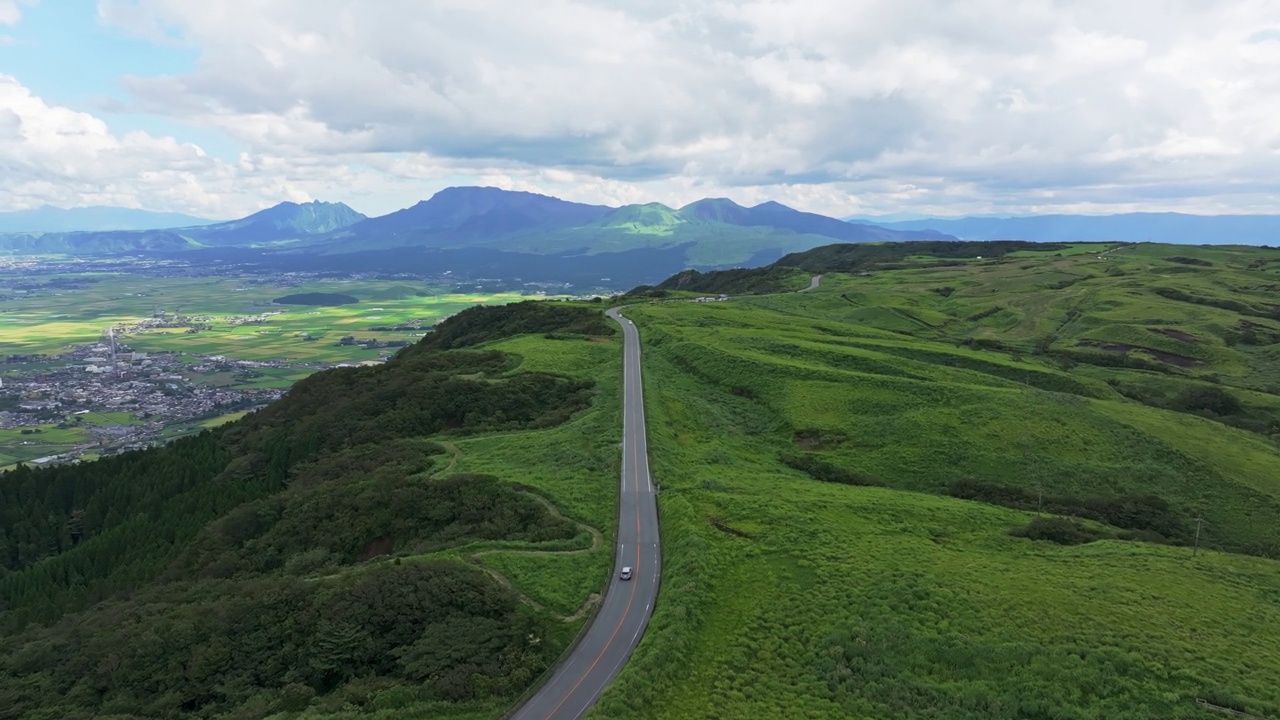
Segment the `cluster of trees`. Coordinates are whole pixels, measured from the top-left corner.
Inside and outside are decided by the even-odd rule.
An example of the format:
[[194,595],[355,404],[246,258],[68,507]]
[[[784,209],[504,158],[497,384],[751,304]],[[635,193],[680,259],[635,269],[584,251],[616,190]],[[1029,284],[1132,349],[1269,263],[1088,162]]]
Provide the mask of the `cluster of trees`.
[[474,540],[518,540],[538,542],[573,538],[577,528],[565,519],[551,514],[541,502],[490,475],[454,475],[430,482],[389,470],[328,483],[298,487],[241,506],[209,526],[186,550],[177,564],[182,575],[223,578],[280,571],[290,574],[304,574],[404,551],[431,552]]
[[1165,258],[1167,261],[1185,265],[1209,267],[1213,266],[1213,262],[1204,259],[1185,256],[1173,256]]
[[658,285],[656,291],[680,290],[693,292],[730,295],[775,293],[797,290],[807,285],[807,278],[803,278],[792,268],[776,264],[760,268],[738,268],[704,273],[696,270],[685,270],[669,278]]
[[1035,510],[1099,521],[1116,527],[1142,533],[1138,539],[1161,542],[1180,542],[1189,540],[1189,524],[1184,515],[1173,508],[1166,500],[1154,495],[1124,495],[1083,497],[1064,495],[1044,495],[1028,488],[972,479],[962,479],[952,483],[947,492],[954,497],[985,502],[1022,510]]
[[47,622],[159,574],[174,550],[194,537],[206,524],[241,505],[285,490],[294,467],[324,455],[340,455],[351,449],[412,437],[554,426],[590,404],[593,383],[536,373],[504,374],[514,364],[508,356],[495,352],[458,351],[417,354],[384,366],[319,373],[303,380],[283,400],[236,423],[159,449],[135,452],[93,463],[34,470],[24,467],[0,476],[0,497],[4,503],[0,533],[0,563],[13,572],[0,579],[0,626],[19,627],[29,620]]
[[317,306],[336,306],[360,303],[359,299],[349,295],[333,293],[300,293],[281,297],[273,299],[271,303],[280,304]]
[[1258,307],[1241,301],[1229,299],[1191,294],[1177,288],[1160,287],[1152,290],[1158,295],[1167,299],[1212,307],[1236,312],[1247,315],[1265,318],[1280,319],[1280,306]]
[[270,492],[258,477],[221,475],[230,455],[211,432],[177,442],[164,450],[135,452],[87,464],[33,470],[23,466],[0,476],[0,490],[4,512],[0,548],[8,561],[0,574],[0,630],[18,630],[30,622],[52,622],[66,612],[78,610],[154,578],[163,568],[172,549],[194,537],[205,524],[246,501]]
[[1280,440],[1280,415],[1265,406],[1248,407],[1235,395],[1218,385],[1200,384],[1186,386],[1171,396],[1150,385],[1124,383],[1120,378],[1113,378],[1107,381],[1120,394],[1149,406],[1196,415],[1228,425]]
[[546,427],[563,421],[591,403],[592,383],[541,373],[513,372],[517,361],[501,352],[451,349],[523,332],[596,332],[609,330],[599,312],[552,303],[462,312],[440,326],[441,338],[409,349],[384,366],[323,371],[297,384],[282,400],[235,423],[160,447],[78,465],[33,469],[24,466],[0,475],[0,678],[0,715],[74,717],[97,713],[148,716],[261,716],[341,696],[339,704],[381,703],[377,693],[402,682],[426,683],[428,702],[517,694],[540,672],[565,639],[488,576],[462,563],[385,562],[362,570],[360,563],[382,555],[428,552],[480,539],[539,542],[572,538],[577,528],[516,486],[487,475],[437,475],[446,449],[428,436]]
[[456,434],[543,427],[558,424],[591,403],[592,382],[539,373],[505,374],[515,364],[510,356],[494,351],[410,352],[385,365],[349,369],[345,372],[318,373],[299,382],[285,397],[227,433],[230,440],[243,452],[265,458],[268,473],[281,473],[295,462],[325,452],[403,437],[419,437],[448,432]]
[[616,331],[599,310],[590,308],[537,301],[525,301],[504,305],[471,307],[451,317],[414,347],[401,353],[409,356],[425,352],[469,347],[493,340],[521,334],[543,334],[547,333],[576,334],[591,336],[612,336]]
[[792,468],[807,474],[815,480],[840,484],[859,486],[883,486],[885,483],[877,478],[867,476],[833,464],[812,453],[782,452],[779,457],[780,462]]
[[378,690],[393,687],[387,680],[411,684],[419,700],[462,701],[518,693],[552,662],[551,621],[538,618],[511,593],[480,571],[457,563],[406,562],[378,565],[350,580],[312,581],[276,576],[242,580],[160,584],[98,610],[87,627],[77,618],[0,641],[0,705],[6,717],[256,717],[305,708],[316,697],[373,709]]
[[[801,289],[808,278],[796,273],[798,269],[810,274],[833,272],[854,272],[905,267],[902,263],[909,257],[923,255],[949,259],[996,258],[1021,250],[1052,252],[1068,249],[1068,245],[1019,241],[911,241],[880,243],[845,243],[828,245],[801,252],[788,254],[769,266],[751,269],[737,268],[703,273],[695,270],[685,270],[656,285],[657,290],[681,290],[708,293],[743,294],[761,294],[791,291]],[[632,291],[631,296],[644,296],[651,290],[646,285]]]
[[1010,529],[1009,534],[1015,537],[1021,537],[1032,540],[1041,540],[1063,545],[1074,545],[1085,544],[1108,537],[1102,533],[1086,527],[1078,521],[1060,517],[1038,517],[1033,519],[1024,527]]
[[911,256],[927,256],[952,259],[997,258],[1018,251],[1056,252],[1070,247],[1062,244],[1015,241],[913,241],[870,244],[860,243],[828,245],[797,253],[788,254],[777,261],[776,266],[795,267],[814,273],[837,272],[854,272],[878,269],[899,264]]

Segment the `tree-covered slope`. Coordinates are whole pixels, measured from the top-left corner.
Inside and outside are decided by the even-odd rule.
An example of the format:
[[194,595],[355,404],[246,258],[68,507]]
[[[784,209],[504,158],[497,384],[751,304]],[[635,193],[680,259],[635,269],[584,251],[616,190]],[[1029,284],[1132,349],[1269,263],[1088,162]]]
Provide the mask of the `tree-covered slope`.
[[[443,717],[495,713],[551,666],[582,622],[541,598],[541,588],[518,567],[500,574],[472,554],[475,548],[502,547],[511,557],[572,551],[567,575],[598,584],[599,533],[561,513],[542,491],[557,495],[540,473],[597,478],[601,501],[570,500],[575,512],[603,528],[604,496],[614,484],[610,465],[559,426],[594,418],[616,402],[616,390],[598,385],[614,353],[611,330],[598,310],[553,302],[465,310],[384,366],[320,372],[297,384],[281,401],[232,424],[159,448],[73,466],[17,470],[0,475],[0,678],[0,717],[263,717],[284,711],[395,710],[392,716]],[[550,448],[571,441],[579,457],[552,464],[473,447],[474,442],[516,430]],[[576,367],[539,367],[547,353],[593,359]],[[535,340],[518,354],[473,346],[522,338]],[[572,598],[580,579],[557,591]]]

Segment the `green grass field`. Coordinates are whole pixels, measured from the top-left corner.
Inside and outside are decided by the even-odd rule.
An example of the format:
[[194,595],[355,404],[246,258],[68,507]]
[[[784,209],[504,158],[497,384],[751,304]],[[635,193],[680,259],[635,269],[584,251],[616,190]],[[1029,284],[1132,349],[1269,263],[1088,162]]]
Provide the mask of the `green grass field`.
[[[379,351],[335,345],[343,335],[382,340],[416,340],[410,332],[374,332],[370,327],[393,327],[417,319],[427,326],[474,304],[512,302],[523,298],[518,292],[492,295],[450,294],[438,287],[406,281],[337,280],[289,286],[266,283],[251,277],[156,278],[124,274],[85,274],[74,278],[89,282],[80,289],[43,289],[3,302],[4,318],[0,325],[0,354],[58,354],[69,345],[97,342],[109,324],[135,322],[150,317],[158,309],[187,316],[213,317],[209,330],[189,335],[181,329],[158,329],[128,336],[123,340],[139,352],[176,351],[197,354],[219,354],[238,359],[260,360],[289,358],[301,361],[337,362],[376,359]],[[275,297],[313,292],[346,294],[360,299],[358,304],[329,307],[270,304]],[[250,316],[283,310],[263,324],[230,324],[221,318]],[[21,278],[0,277],[0,294],[6,294],[7,283]]]
[[621,441],[620,370],[620,340],[589,342],[578,340],[557,341],[527,335],[485,346],[522,357],[518,371],[535,371],[593,378],[598,386],[593,409],[561,427],[533,432],[507,433],[459,440],[456,471],[494,474],[527,487],[551,501],[565,517],[598,530],[604,541],[592,550],[585,536],[573,547],[584,552],[545,555],[520,552],[486,554],[480,562],[504,574],[517,589],[559,614],[570,615],[607,583],[611,568],[620,456],[618,445]]
[[91,440],[91,427],[135,426],[144,424],[128,412],[88,412],[67,417],[68,427],[60,428],[55,424],[48,424],[0,430],[0,472],[18,463],[69,452]]
[[[649,633],[592,717],[713,718],[1201,718],[1218,716],[1197,701],[1262,716],[1280,714],[1280,478],[1280,454],[1271,424],[1277,379],[1268,346],[1238,341],[1242,320],[1270,332],[1272,252],[1234,248],[1134,247],[1106,254],[1097,245],[1081,251],[966,263],[956,267],[826,277],[818,292],[709,304],[657,303],[630,309],[644,337],[650,444],[664,524],[664,585]],[[950,484],[965,478],[1055,496],[1157,495],[1167,502],[1190,543],[1196,517],[1204,518],[1201,548],[1112,539],[1067,546],[1009,536],[1039,514],[946,496]],[[1159,404],[1187,388],[1214,387],[1240,400],[1231,416],[1175,411]],[[782,455],[803,455],[882,488],[820,482],[780,462]],[[1158,296],[1158,286],[1248,305],[1246,312]],[[1144,360],[1125,367],[1099,365],[1092,352]],[[1088,340],[1137,346],[1126,351],[1086,349]],[[1167,257],[1191,257],[1212,265],[1187,264]]]
[[51,424],[0,430],[0,470],[12,464],[65,453],[90,440],[89,430],[85,427],[72,427],[61,429]]

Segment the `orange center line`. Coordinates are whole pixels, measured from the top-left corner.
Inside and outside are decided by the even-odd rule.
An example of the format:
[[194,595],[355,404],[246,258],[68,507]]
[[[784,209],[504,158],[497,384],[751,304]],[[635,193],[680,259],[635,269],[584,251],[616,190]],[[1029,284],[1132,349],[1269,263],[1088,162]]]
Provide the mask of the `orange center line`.
[[[588,668],[570,690],[544,719],[548,720],[553,717],[591,674],[599,662],[612,645],[630,612],[636,589],[638,583],[632,583],[626,607],[609,639]],[[638,497],[638,482],[636,466],[638,459],[638,450],[634,441],[631,445],[632,453],[632,463],[631,472],[633,483],[633,494],[635,498],[636,526],[636,558],[635,567],[639,568],[640,548],[640,535],[641,527]],[[626,394],[625,387],[627,376],[624,361],[624,403]],[[624,414],[624,443],[626,439],[626,423]]]

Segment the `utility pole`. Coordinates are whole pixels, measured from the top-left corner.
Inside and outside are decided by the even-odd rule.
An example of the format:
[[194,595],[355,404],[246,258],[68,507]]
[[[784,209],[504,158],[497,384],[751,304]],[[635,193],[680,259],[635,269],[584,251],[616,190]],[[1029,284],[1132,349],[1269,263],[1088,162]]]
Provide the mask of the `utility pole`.
[[1196,530],[1193,551],[1193,558],[1198,554],[1198,549],[1201,533],[1201,528],[1203,521],[1203,517],[1197,514],[1196,521]]

